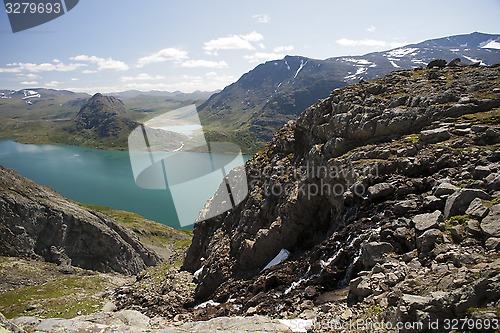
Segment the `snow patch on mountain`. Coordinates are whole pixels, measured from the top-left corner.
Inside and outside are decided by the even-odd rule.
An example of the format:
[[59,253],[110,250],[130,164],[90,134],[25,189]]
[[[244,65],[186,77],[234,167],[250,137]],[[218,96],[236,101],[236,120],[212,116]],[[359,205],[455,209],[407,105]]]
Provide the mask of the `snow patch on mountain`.
[[500,49],[500,42],[499,42],[495,40],[489,40],[485,45],[481,46],[480,47],[484,49]]
[[361,75],[366,73],[368,69],[365,67],[358,67],[356,73],[349,75],[344,77],[344,79],[349,80],[355,79],[357,77]]
[[301,62],[300,66],[296,72],[294,76],[294,80],[296,78],[299,73],[308,62],[309,61],[304,62],[302,59]]
[[355,63],[359,65],[369,65],[373,64],[373,63],[365,59],[346,58],[342,58],[343,61],[351,62]]
[[477,59],[463,55],[461,56],[468,60],[474,63],[475,63],[479,62],[481,66],[486,66],[486,65],[482,60],[478,59]]
[[385,53],[384,55],[387,57],[393,57],[400,58],[409,55],[413,55],[419,50],[418,48],[414,48],[404,47],[405,48],[401,48],[395,49]]

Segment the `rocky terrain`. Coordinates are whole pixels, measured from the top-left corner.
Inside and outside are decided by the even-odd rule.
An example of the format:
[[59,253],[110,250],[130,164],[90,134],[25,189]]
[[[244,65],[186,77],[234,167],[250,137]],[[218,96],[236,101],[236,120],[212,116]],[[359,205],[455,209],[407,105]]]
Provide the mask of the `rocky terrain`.
[[250,194],[236,209],[195,225],[193,241],[186,254],[179,252],[164,264],[141,271],[135,279],[106,292],[109,302],[100,312],[61,319],[54,318],[18,317],[10,321],[0,320],[10,331],[49,332],[115,331],[132,332],[408,332],[494,331],[500,315],[500,75],[500,66],[467,66],[458,61],[449,63],[438,61],[425,68],[394,72],[383,78],[334,90],[329,96],[306,109],[297,120],[288,122],[265,148],[246,164]]
[[[195,225],[193,242],[182,267],[196,275],[195,303],[211,300],[202,316],[258,314],[279,318],[314,318],[316,331],[329,331],[332,325],[347,325],[354,320],[367,318],[396,327],[398,323],[422,323],[425,327],[419,330],[414,327],[401,331],[424,331],[437,320],[468,317],[486,321],[498,318],[500,293],[500,150],[500,67],[464,66],[457,61],[445,66],[447,62],[435,62],[428,68],[393,72],[384,78],[335,90],[278,131],[272,142],[246,164],[250,195],[236,210]],[[263,269],[283,248],[289,252],[287,260],[270,268]]]
[[149,266],[155,265],[160,262],[160,258],[141,243],[135,234],[130,232],[108,217],[95,211],[84,208],[62,197],[53,191],[29,180],[12,171],[0,166],[0,255],[25,258],[40,258],[46,261],[59,264],[70,265],[103,272],[113,271],[125,274],[136,274]]

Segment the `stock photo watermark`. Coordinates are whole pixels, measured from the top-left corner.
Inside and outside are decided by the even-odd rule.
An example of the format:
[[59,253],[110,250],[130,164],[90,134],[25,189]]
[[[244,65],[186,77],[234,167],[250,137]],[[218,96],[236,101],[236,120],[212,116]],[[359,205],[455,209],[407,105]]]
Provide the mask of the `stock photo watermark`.
[[78,4],[79,0],[34,0],[28,1],[4,0],[5,11],[9,19],[10,25],[13,32],[14,33],[30,29],[37,26],[44,24],[57,18],[65,14],[74,8]]
[[349,192],[356,196],[363,197],[366,193],[366,187],[358,180],[367,176],[373,176],[377,177],[379,173],[377,165],[357,168],[351,164],[339,166],[340,165],[315,165],[308,162],[297,168],[293,167],[277,166],[270,166],[263,169],[253,169],[247,170],[250,188],[253,188],[258,185],[262,187],[264,196],[275,196],[290,195],[293,191],[297,191],[300,196],[309,200],[316,196],[342,196]]

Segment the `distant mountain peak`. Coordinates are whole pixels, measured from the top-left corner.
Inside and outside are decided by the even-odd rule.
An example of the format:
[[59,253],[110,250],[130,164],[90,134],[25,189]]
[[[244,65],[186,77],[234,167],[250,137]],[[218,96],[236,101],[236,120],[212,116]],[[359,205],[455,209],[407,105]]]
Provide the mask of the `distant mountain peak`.
[[429,62],[435,59],[444,59],[448,61],[458,58],[464,63],[478,62],[484,65],[492,65],[500,62],[500,35],[475,32],[470,34],[451,36],[433,39],[380,52],[375,52],[360,56],[350,56],[334,57],[323,60],[314,59],[295,55],[288,55],[283,58],[262,63],[243,75],[239,80],[226,87],[222,91],[211,96],[199,109],[202,122],[212,123],[224,129],[224,136],[229,135],[233,141],[252,151],[262,148],[263,143],[271,139],[276,130],[318,100],[328,97],[333,89],[364,80],[368,80],[382,77],[393,71],[427,66]]
[[126,109],[124,103],[120,100],[114,97],[102,95],[101,93],[95,93],[81,109],[77,116],[78,117],[84,117],[88,113],[100,112],[101,113],[122,114],[126,113]]

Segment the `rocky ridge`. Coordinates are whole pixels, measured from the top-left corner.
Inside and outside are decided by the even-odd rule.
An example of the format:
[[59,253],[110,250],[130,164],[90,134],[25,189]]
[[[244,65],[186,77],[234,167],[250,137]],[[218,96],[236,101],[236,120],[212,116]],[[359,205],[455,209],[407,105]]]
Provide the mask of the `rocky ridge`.
[[148,267],[160,263],[160,258],[140,242],[137,236],[118,224],[112,219],[98,212],[84,208],[62,197],[53,191],[29,180],[12,171],[0,166],[0,255],[5,256],[32,258],[37,258],[63,265],[71,265],[103,272],[113,271],[125,274],[136,274]]
[[[201,315],[211,317],[232,314],[263,314],[275,317],[312,317],[318,322],[343,325],[366,314],[383,323],[416,322],[428,325],[437,318],[491,318],[499,308],[500,288],[499,244],[500,136],[500,83],[498,67],[458,66],[450,65],[394,72],[384,78],[334,90],[329,97],[306,109],[296,121],[291,121],[276,134],[272,142],[246,165],[250,190],[249,197],[233,211],[195,225],[194,238],[183,266],[188,271],[197,273],[196,302],[211,300],[219,305]],[[291,253],[287,260],[264,271],[260,270],[282,250],[286,249]],[[318,325],[317,331],[328,331],[328,325]]]

